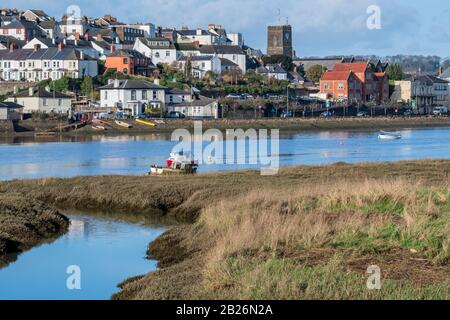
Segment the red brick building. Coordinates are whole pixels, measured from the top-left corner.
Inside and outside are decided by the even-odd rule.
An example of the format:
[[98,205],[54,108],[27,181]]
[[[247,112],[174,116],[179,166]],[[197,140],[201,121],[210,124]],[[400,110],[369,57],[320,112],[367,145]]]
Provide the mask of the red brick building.
[[336,63],[333,70],[326,72],[322,77],[320,83],[320,92],[331,99],[348,101],[349,103],[354,102],[364,103],[369,102],[374,102],[378,103],[389,100],[389,81],[384,71],[387,65],[384,65],[379,62],[346,62]]

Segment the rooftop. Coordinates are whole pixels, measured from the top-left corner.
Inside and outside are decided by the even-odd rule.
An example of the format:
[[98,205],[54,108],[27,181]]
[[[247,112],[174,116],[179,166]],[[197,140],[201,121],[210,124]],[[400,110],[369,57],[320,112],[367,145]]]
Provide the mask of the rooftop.
[[107,85],[100,88],[101,90],[122,89],[128,89],[126,90],[136,89],[165,90],[169,89],[167,87],[161,86],[145,80],[113,80],[112,82]]

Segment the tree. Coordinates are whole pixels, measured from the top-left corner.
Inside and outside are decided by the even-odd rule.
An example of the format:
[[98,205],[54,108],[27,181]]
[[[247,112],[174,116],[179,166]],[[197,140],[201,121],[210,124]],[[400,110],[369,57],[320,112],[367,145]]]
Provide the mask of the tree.
[[403,69],[401,65],[399,64],[392,64],[391,66],[390,64],[386,70],[386,73],[390,81],[391,80],[398,81],[403,79]]
[[53,89],[56,91],[60,92],[64,91],[68,91],[69,89],[70,83],[70,79],[66,76],[64,76],[60,79],[52,82],[51,87],[51,89]]
[[307,78],[314,82],[319,82],[323,75],[327,70],[327,68],[321,65],[312,65],[306,72],[306,74]]
[[92,95],[94,89],[93,80],[91,77],[84,77],[84,78],[81,84],[81,91],[82,91],[84,95],[88,96]]

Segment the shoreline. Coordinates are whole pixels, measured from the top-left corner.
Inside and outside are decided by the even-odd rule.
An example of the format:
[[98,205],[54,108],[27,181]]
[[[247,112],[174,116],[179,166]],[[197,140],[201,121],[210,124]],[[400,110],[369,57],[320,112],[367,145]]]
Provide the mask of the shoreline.
[[[228,299],[255,298],[247,292],[243,297],[228,289],[227,280],[214,279],[220,283],[207,283],[212,280],[204,276],[208,274],[221,274],[214,264],[215,254],[226,248],[253,240],[240,240],[221,249],[215,248],[221,240],[210,234],[209,227],[218,228],[213,234],[222,234],[221,227],[231,223],[239,231],[239,222],[212,222],[221,217],[231,216],[243,209],[234,205],[244,206],[248,203],[260,213],[271,212],[269,218],[290,203],[316,193],[318,198],[323,197],[320,190],[326,190],[326,194],[334,194],[333,190],[339,190],[339,185],[356,186],[355,197],[360,197],[359,190],[366,188],[377,197],[372,200],[365,200],[374,217],[398,210],[395,203],[375,202],[379,199],[389,199],[395,201],[415,201],[419,204],[427,202],[421,199],[401,200],[403,196],[408,198],[410,193],[404,193],[396,200],[395,194],[411,185],[418,190],[418,196],[430,188],[438,190],[448,190],[447,178],[450,174],[450,160],[435,160],[386,163],[339,164],[324,166],[308,166],[283,168],[277,177],[261,177],[257,171],[248,171],[213,174],[203,174],[191,177],[170,177],[166,178],[111,176],[0,182],[0,194],[14,194],[20,190],[36,201],[44,201],[56,207],[63,208],[75,207],[79,210],[101,210],[126,212],[133,217],[132,211],[150,217],[165,217],[176,221],[163,235],[149,245],[147,257],[159,260],[159,268],[156,272],[126,280],[120,286],[122,291],[112,297],[116,299]],[[397,246],[374,253],[359,253],[350,247],[314,247],[296,252],[293,248],[278,248],[283,260],[273,262],[296,261],[295,266],[305,268],[302,272],[310,271],[306,268],[326,268],[315,271],[327,272],[328,265],[336,255],[344,255],[349,262],[358,264],[361,259],[370,264],[373,260],[387,268],[397,256],[402,258],[400,266],[412,269],[413,278],[428,279],[424,286],[435,286],[435,279],[428,275],[434,273],[444,283],[450,279],[448,272],[442,270],[438,263],[450,263],[445,256],[436,255],[432,249],[429,257],[425,250],[416,254]],[[228,259],[239,259],[236,263],[251,264],[253,268],[262,268],[268,263],[272,263],[270,252],[264,253],[259,245],[253,249],[249,248],[232,254]],[[350,264],[342,276],[353,281],[362,266]],[[307,193],[297,198],[286,198],[281,192],[287,188],[292,194],[297,190],[307,189]],[[396,279],[393,269],[390,281],[401,286],[410,286],[407,278]],[[450,201],[450,195],[443,200],[444,191],[436,191],[437,201]],[[427,268],[410,262],[417,258],[427,262]],[[225,210],[226,214],[215,215],[216,210]],[[335,298],[345,298],[344,293],[337,293]],[[387,292],[385,298],[395,297],[392,292]],[[429,297],[424,290],[414,294],[423,294],[425,298]],[[355,296],[361,298],[359,291],[353,288]],[[219,292],[213,294],[210,286],[215,287]],[[299,293],[294,298],[309,298]],[[263,234],[264,227],[272,224],[266,223],[260,226]],[[304,261],[317,261],[311,266]],[[357,214],[351,221],[360,221]],[[131,188],[136,191],[131,194],[126,192]],[[266,291],[261,291],[261,297],[265,298]],[[361,222],[361,231],[367,222]],[[301,205],[309,204],[309,200],[305,200]],[[276,293],[273,298],[283,298]],[[441,217],[436,212],[432,217]],[[299,228],[294,234],[302,233]],[[260,206],[267,199],[267,205]],[[399,223],[396,218],[391,223]],[[318,207],[317,213],[320,218],[320,211]],[[325,298],[329,297],[321,291]]]
[[[369,131],[390,130],[410,129],[419,128],[429,128],[450,127],[450,118],[419,117],[421,118],[358,118],[314,119],[283,119],[231,120],[227,119],[215,120],[202,120],[202,126],[204,130],[211,129],[218,129],[223,131],[227,129],[278,129],[283,133],[317,132],[326,131]],[[49,136],[35,137],[40,140],[65,137],[70,138],[75,137],[112,136],[128,135],[132,136],[152,134],[168,134],[177,129],[185,129],[192,131],[194,127],[194,120],[169,120],[163,125],[153,128],[138,124],[133,121],[128,121],[133,124],[133,128],[127,129],[112,125],[105,131],[98,131],[93,129],[89,126],[73,131],[60,133],[56,131],[54,136]],[[27,124],[34,130],[23,132],[5,132],[0,131],[0,138],[34,138],[36,133],[39,132],[39,125],[33,128],[34,124]],[[49,130],[47,125],[46,130]]]

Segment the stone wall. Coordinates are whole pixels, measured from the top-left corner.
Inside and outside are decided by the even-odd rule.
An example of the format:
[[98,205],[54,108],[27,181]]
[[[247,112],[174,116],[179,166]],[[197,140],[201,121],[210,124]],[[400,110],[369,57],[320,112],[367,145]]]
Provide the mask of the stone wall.
[[15,85],[20,90],[28,89],[29,88],[37,84],[33,82],[24,82],[4,81],[0,81],[0,95],[5,95],[11,93],[13,93]]
[[11,120],[0,120],[0,133],[14,133],[15,131],[13,123]]

